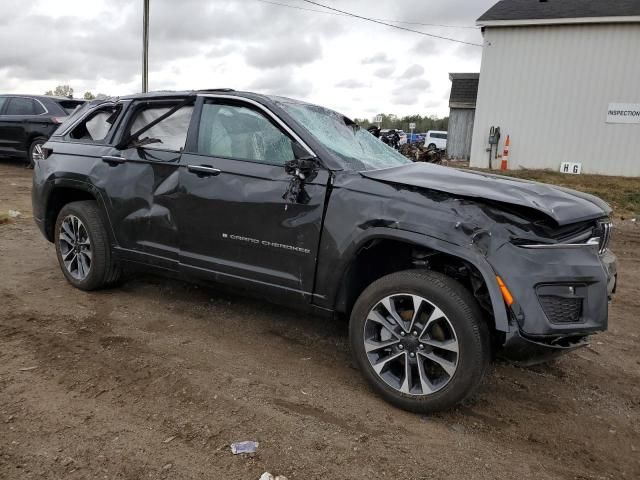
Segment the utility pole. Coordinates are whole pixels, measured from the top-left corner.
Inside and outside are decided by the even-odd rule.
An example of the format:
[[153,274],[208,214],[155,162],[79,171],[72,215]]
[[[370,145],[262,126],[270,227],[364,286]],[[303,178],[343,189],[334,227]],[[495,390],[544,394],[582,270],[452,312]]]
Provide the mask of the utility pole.
[[143,0],[143,6],[144,10],[143,19],[143,54],[142,77],[142,92],[148,92],[148,60],[149,38],[149,0]]

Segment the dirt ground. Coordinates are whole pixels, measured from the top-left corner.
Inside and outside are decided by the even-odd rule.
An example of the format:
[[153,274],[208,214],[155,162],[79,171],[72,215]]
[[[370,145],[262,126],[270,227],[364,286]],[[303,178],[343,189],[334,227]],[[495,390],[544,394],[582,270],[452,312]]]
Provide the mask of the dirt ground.
[[[257,479],[265,471],[295,479],[606,479],[640,479],[640,227],[628,221],[617,225],[614,248],[620,259],[620,289],[612,306],[609,331],[594,338],[591,346],[546,365],[527,369],[501,362],[495,363],[475,398],[451,412],[430,416],[413,415],[393,408],[371,392],[350,361],[346,324],[311,318],[274,306],[217,291],[152,277],[133,279],[115,290],[84,294],[67,284],[58,268],[53,248],[38,232],[30,213],[30,172],[8,162],[0,163],[0,211],[19,210],[23,216],[0,227],[0,479],[44,478],[49,479]],[[241,440],[257,440],[260,446],[255,457],[231,455],[229,444]]]

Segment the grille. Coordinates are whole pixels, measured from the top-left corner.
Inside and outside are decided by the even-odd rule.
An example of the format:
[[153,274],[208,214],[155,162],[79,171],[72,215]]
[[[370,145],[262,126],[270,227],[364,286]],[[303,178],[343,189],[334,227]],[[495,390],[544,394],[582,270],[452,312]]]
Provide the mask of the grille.
[[582,298],[570,298],[553,295],[540,295],[539,299],[543,309],[548,319],[553,323],[576,323],[580,322],[582,313]]

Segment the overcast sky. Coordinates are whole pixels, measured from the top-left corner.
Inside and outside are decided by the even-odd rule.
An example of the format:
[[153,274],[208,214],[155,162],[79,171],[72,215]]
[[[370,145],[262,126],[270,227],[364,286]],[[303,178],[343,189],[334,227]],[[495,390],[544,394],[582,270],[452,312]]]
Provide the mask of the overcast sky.
[[[378,113],[446,115],[450,88],[449,72],[478,72],[482,48],[427,37],[347,17],[281,7],[257,0],[150,0],[150,90],[226,87],[288,96],[324,105],[352,117],[369,118]],[[43,93],[59,84],[70,84],[78,97],[86,90],[113,95],[140,92],[142,0],[0,0],[0,93]],[[493,4],[496,0],[319,0],[325,4],[370,17],[441,25],[474,26],[476,19]],[[482,39],[479,29],[402,25],[409,28],[480,44]],[[314,10],[322,9],[299,0],[268,0]]]

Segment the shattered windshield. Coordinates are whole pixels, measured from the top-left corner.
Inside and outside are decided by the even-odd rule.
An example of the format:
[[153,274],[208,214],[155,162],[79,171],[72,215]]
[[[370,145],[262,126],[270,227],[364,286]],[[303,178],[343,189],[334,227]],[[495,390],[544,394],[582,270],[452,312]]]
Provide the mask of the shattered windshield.
[[330,150],[341,159],[346,169],[359,171],[383,169],[411,163],[411,161],[342,115],[330,110],[317,106],[291,101],[284,101],[279,99],[278,104],[290,115],[310,132],[326,148]]

